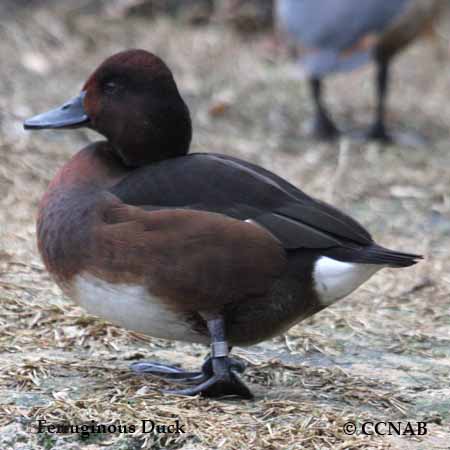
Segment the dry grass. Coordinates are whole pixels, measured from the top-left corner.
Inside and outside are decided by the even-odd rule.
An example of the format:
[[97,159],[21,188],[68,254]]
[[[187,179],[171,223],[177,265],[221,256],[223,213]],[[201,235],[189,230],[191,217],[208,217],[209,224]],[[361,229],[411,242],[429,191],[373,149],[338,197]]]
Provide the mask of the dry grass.
[[[118,21],[70,11],[66,5],[47,9],[42,8],[5,21],[0,28],[0,44],[4,73],[0,86],[0,151],[2,162],[0,169],[0,426],[4,426],[0,439],[0,449],[126,449],[141,448],[228,449],[261,448],[269,449],[448,448],[449,393],[450,257],[450,156],[448,138],[450,117],[448,61],[437,62],[429,44],[420,44],[406,53],[396,64],[390,118],[397,128],[424,130],[430,143],[424,148],[389,147],[345,141],[340,145],[316,144],[304,137],[300,125],[311,113],[304,84],[295,77],[287,60],[268,58],[263,41],[243,42],[219,26],[189,29],[162,19],[152,23],[137,18]],[[250,365],[244,377],[256,395],[256,401],[222,401],[164,396],[158,393],[163,384],[149,378],[136,378],[127,371],[128,361],[143,357],[198,367],[205,352],[204,348],[146,338],[85,315],[81,310],[66,302],[45,272],[35,250],[34,219],[38,201],[58,166],[94,135],[86,131],[26,133],[20,129],[23,118],[58,104],[77,91],[84,78],[106,56],[124,47],[144,47],[166,58],[193,113],[195,132],[193,150],[227,153],[251,160],[277,172],[318,197],[331,200],[363,221],[384,245],[426,254],[427,260],[411,270],[382,272],[349,298],[290,330],[287,335],[248,349],[236,349],[236,354]],[[43,416],[50,422],[136,424],[143,418],[165,423],[178,418],[188,432],[180,435],[99,435],[82,442],[76,435],[59,436],[31,434],[32,425]],[[339,123],[368,124],[373,106],[369,68],[330,80],[328,101]],[[360,436],[346,436],[341,429],[346,421],[427,420],[430,424],[426,438]]]

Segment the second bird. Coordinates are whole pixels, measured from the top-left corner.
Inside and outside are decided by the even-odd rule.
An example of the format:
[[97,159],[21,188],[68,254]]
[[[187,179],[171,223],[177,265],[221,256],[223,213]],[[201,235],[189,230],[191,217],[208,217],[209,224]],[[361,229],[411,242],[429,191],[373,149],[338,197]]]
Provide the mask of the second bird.
[[278,0],[276,6],[277,26],[292,45],[301,50],[303,66],[308,77],[315,108],[313,131],[314,136],[321,139],[335,138],[339,133],[322,100],[322,79],[328,74],[334,72],[349,71],[371,60],[375,61],[377,68],[376,80],[377,106],[374,121],[366,134],[366,138],[384,141],[393,140],[385,124],[385,105],[388,88],[390,62],[397,54],[416,38],[431,30],[434,22],[449,2],[440,0]]

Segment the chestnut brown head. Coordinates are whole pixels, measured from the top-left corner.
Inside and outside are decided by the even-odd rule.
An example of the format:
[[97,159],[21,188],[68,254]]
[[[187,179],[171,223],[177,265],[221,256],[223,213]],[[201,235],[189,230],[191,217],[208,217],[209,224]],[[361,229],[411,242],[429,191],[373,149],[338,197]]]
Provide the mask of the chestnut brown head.
[[146,51],[134,49],[118,53],[105,60],[88,79],[79,95],[58,108],[25,121],[24,125],[26,129],[60,128],[74,128],[82,126],[88,126],[105,136],[113,149],[127,166],[139,166],[169,158],[184,155],[188,152],[192,133],[189,111],[179,92],[170,70],[160,58]]

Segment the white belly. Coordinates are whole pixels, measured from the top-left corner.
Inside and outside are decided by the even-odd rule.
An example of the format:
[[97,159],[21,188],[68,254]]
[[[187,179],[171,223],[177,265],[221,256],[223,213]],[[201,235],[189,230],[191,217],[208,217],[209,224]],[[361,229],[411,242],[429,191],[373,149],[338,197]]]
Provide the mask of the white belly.
[[126,284],[113,284],[87,274],[77,275],[68,295],[78,304],[92,314],[110,321],[131,330],[143,333],[154,337],[192,342],[207,342],[206,338],[192,329],[191,325],[184,314],[176,313],[165,305],[161,299],[151,295],[142,286]]
[[318,293],[321,304],[327,306],[344,297],[351,293],[368,279],[384,266],[369,264],[362,264],[343,262],[330,258],[322,256],[317,261],[314,269],[313,276],[316,290]]

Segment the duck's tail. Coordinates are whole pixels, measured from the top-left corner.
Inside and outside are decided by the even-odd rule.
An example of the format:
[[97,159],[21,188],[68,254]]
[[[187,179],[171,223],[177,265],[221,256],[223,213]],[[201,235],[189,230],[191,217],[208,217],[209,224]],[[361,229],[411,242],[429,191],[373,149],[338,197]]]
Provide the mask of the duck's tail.
[[419,262],[424,257],[416,254],[405,253],[388,249],[375,244],[373,244],[365,249],[361,257],[363,263],[369,264],[386,265],[393,268],[409,267]]
[[421,255],[399,252],[382,247],[374,243],[370,245],[362,247],[345,247],[330,249],[323,253],[326,255],[341,261],[350,262],[361,264],[369,264],[385,266],[396,268],[408,267],[413,265],[420,261],[423,257]]

